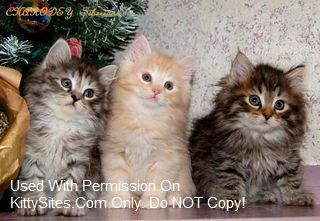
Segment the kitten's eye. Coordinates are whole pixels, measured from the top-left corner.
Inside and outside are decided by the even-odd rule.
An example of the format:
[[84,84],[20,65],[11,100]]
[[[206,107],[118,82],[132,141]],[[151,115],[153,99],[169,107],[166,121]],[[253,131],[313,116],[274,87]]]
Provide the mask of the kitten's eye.
[[72,83],[70,79],[62,79],[61,82],[61,84],[64,88],[71,89],[72,85]]
[[283,110],[285,106],[285,104],[283,100],[277,100],[275,103],[274,108],[277,110]]
[[94,91],[91,89],[86,89],[83,94],[84,96],[88,98],[92,98],[94,95]]
[[261,104],[260,98],[256,95],[251,95],[249,99],[250,104],[254,106],[260,106]]
[[173,83],[171,81],[167,81],[166,83],[165,81],[164,87],[168,90],[172,90],[173,88]]
[[147,82],[151,82],[152,81],[152,77],[149,73],[145,73],[142,75],[142,79]]

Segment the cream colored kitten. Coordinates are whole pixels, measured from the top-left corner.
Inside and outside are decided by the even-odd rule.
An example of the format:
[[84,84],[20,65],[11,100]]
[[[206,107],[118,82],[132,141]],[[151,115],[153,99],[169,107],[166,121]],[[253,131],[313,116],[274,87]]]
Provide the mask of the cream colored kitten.
[[[129,53],[129,57],[122,65],[118,73],[118,78],[114,82],[111,93],[111,113],[108,121],[105,138],[101,145],[102,151],[102,167],[105,182],[112,183],[134,183],[143,182],[155,184],[155,190],[143,192],[133,191],[107,191],[102,194],[102,199],[106,199],[109,207],[116,207],[111,203],[115,196],[124,200],[133,199],[141,199],[141,208],[150,208],[150,197],[156,197],[161,200],[166,200],[169,206],[173,204],[173,197],[178,197],[194,196],[195,188],[191,175],[190,157],[187,145],[186,132],[187,118],[190,95],[190,82],[194,68],[194,60],[191,56],[179,60],[158,52],[152,52],[146,38],[142,36],[133,42]],[[165,180],[179,184],[179,191],[163,191],[160,183]]]

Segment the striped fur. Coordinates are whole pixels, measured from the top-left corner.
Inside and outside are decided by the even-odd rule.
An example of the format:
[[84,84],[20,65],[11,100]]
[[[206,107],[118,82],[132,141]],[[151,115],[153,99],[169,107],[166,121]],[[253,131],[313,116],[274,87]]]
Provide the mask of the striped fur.
[[[313,205],[313,198],[302,188],[302,173],[301,160],[299,153],[305,129],[306,117],[304,102],[301,89],[303,71],[303,67],[298,67],[286,73],[267,65],[259,65],[255,67],[250,62],[243,54],[239,53],[232,66],[231,73],[220,81],[221,90],[214,100],[215,108],[210,114],[195,122],[192,134],[190,138],[190,147],[193,171],[193,176],[199,195],[207,197],[215,196],[221,199],[238,199],[244,195],[251,202],[274,203],[278,200],[274,193],[275,186],[280,189],[283,203],[287,205],[309,206]],[[258,95],[261,101],[260,106],[253,106],[249,100],[254,95]],[[276,100],[284,100],[284,110],[276,110],[275,105]]]
[[[64,40],[60,39],[50,50],[45,60],[26,81],[24,94],[31,114],[31,127],[26,142],[26,152],[19,178],[21,182],[36,183],[43,181],[46,186],[49,180],[59,180],[73,181],[80,187],[84,178],[96,182],[100,182],[100,157],[98,147],[98,141],[103,129],[102,119],[105,115],[106,109],[105,105],[109,83],[104,76],[111,73],[102,73],[107,69],[98,69],[94,66],[76,58],[72,57],[68,45]],[[37,200],[41,197],[53,197],[57,200],[70,200],[72,208],[55,208],[55,215],[78,216],[85,215],[85,208],[78,208],[74,205],[77,197],[83,197],[87,199],[96,199],[96,192],[90,190],[85,192],[77,191],[66,192],[62,191],[51,193],[45,185],[46,191],[42,192],[18,192],[16,196]],[[49,208],[43,208],[39,205],[34,212],[31,208],[21,208],[16,211],[20,215],[44,215]],[[85,97],[83,92],[87,89],[93,89],[95,95],[91,98]],[[62,82],[63,78],[71,80],[72,84],[70,89],[63,87]],[[76,95],[76,99],[71,97]]]

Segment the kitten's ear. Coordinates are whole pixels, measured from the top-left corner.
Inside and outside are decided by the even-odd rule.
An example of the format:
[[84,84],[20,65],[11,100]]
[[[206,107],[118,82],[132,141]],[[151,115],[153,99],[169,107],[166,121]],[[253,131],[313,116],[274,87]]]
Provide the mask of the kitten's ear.
[[303,76],[305,71],[305,67],[303,66],[299,66],[291,70],[286,73],[286,77],[289,83],[292,88],[301,89],[303,88]]
[[191,56],[188,56],[183,58],[179,60],[178,59],[178,64],[181,69],[182,69],[184,76],[186,80],[191,80],[195,71],[196,64],[196,60],[195,57]]
[[247,79],[254,70],[255,68],[253,64],[251,62],[242,52],[238,52],[238,53],[232,64],[231,71],[231,78],[234,80],[238,82],[240,81],[241,82]]
[[132,44],[130,48],[129,54],[129,58],[131,62],[135,63],[140,59],[145,56],[151,53],[151,49],[149,44],[148,41],[144,35],[141,35],[140,37],[135,40]]
[[100,69],[99,70],[100,75],[101,73],[101,78],[99,79],[103,80],[103,81],[106,86],[108,92],[110,86],[112,82],[116,77],[116,73],[118,68],[116,65],[109,65],[104,67]]
[[68,43],[64,40],[60,38],[56,42],[50,49],[43,62],[42,65],[43,68],[47,68],[47,67],[56,65],[63,62],[70,60],[72,56]]

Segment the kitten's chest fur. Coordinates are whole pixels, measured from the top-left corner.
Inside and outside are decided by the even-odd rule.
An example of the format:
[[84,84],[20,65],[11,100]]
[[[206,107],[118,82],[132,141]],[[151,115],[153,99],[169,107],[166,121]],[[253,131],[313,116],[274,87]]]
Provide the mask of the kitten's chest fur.
[[283,146],[278,145],[268,140],[263,137],[257,138],[249,138],[244,146],[242,150],[241,157],[242,161],[241,162],[246,174],[245,174],[248,179],[247,182],[253,185],[261,185],[262,183],[269,182],[271,177],[275,175],[281,169],[279,166],[279,162],[284,162],[286,157],[286,153],[284,150]]
[[139,171],[143,169],[145,164],[156,157],[156,154],[160,151],[161,147],[160,146],[160,142],[157,143],[157,139],[156,134],[150,131],[147,131],[143,129],[138,129],[130,132],[128,137],[124,138],[126,140],[126,144],[124,146],[126,157],[128,161],[129,165],[131,165],[134,169]]
[[266,147],[262,147],[261,146],[257,147],[253,147],[252,149],[248,149],[244,151],[243,155],[242,162],[241,161],[243,167],[246,171],[246,175],[248,176],[249,180],[252,180],[252,182],[261,182],[266,179],[272,174],[274,174],[278,164],[277,162],[278,158],[278,156],[271,151],[267,149],[263,149]]
[[124,154],[124,158],[130,169],[132,177],[139,178],[137,179],[143,180],[144,174],[147,174],[149,169],[159,160],[159,156],[165,151],[167,150],[169,139],[170,141],[170,136],[166,136],[165,131],[161,125],[161,122],[150,120],[135,118],[131,117],[125,118],[126,122],[125,124],[120,124],[117,117],[114,122],[112,120],[113,128],[118,128],[115,130],[109,130],[110,134],[114,142],[118,144],[117,147],[120,148],[116,151],[120,152],[120,151]]
[[45,176],[50,179],[56,179],[63,178],[63,172],[68,168],[68,164],[75,162],[79,162],[88,161],[91,148],[94,144],[95,140],[93,137],[90,137],[90,131],[86,130],[84,125],[62,121],[53,117],[48,117],[44,120],[42,119],[38,119],[32,122],[31,129],[27,139],[28,148],[27,149],[28,154],[32,156],[37,162]]

